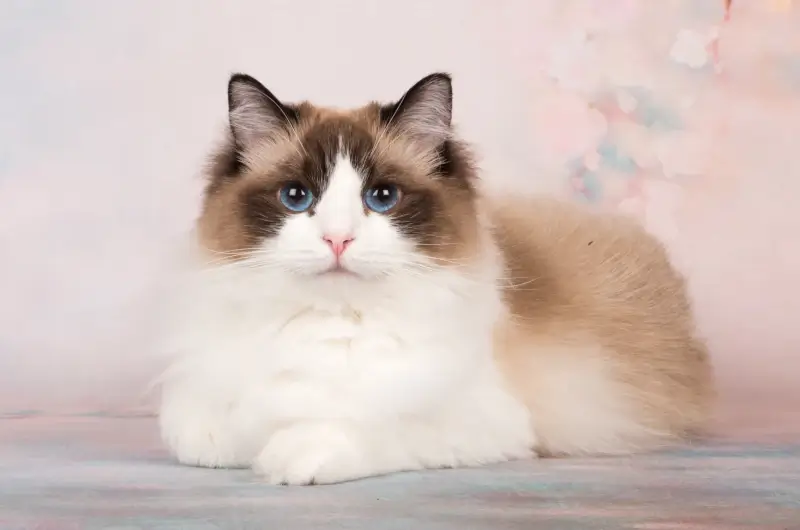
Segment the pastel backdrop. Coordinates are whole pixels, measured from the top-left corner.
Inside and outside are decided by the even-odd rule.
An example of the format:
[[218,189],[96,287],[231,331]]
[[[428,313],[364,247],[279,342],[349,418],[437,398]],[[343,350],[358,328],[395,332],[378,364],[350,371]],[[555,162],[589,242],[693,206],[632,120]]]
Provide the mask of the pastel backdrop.
[[198,207],[202,158],[225,124],[225,81],[232,70],[255,74],[280,97],[343,106],[396,97],[420,76],[441,68],[455,75],[456,121],[463,136],[477,145],[488,191],[501,194],[553,193],[596,207],[623,211],[636,217],[669,245],[676,264],[688,274],[702,330],[711,344],[722,390],[720,424],[723,432],[800,434],[800,165],[800,5],[790,0],[734,0],[727,18],[723,0],[463,0],[211,1],[7,0],[0,7],[0,413],[126,410],[142,406],[141,391],[152,369],[147,357],[155,324],[152,316],[170,251],[190,227]]

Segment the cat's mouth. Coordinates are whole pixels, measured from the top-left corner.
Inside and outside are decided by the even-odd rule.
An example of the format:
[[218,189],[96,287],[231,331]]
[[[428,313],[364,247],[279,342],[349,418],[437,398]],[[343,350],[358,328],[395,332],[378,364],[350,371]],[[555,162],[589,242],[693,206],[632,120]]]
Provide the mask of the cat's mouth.
[[356,278],[360,276],[360,275],[339,263],[333,265],[327,269],[319,273],[318,276],[323,277],[332,277],[330,278],[343,277]]

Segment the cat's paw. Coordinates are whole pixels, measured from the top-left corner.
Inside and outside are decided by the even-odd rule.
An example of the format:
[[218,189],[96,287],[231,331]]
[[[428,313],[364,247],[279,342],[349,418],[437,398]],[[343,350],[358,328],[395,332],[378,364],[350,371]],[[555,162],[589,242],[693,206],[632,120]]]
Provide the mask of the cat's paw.
[[376,470],[371,468],[363,443],[351,433],[333,424],[321,423],[309,423],[291,426],[276,432],[270,439],[267,445],[253,463],[253,469],[264,476],[270,483],[280,485],[297,485],[328,484],[348,481],[377,474]]
[[174,456],[180,463],[191,466],[215,468],[244,468],[250,465],[249,459],[241,456],[229,432],[225,431],[224,424],[218,418],[198,416],[195,414],[190,417],[170,416],[162,416],[160,423],[162,436]]

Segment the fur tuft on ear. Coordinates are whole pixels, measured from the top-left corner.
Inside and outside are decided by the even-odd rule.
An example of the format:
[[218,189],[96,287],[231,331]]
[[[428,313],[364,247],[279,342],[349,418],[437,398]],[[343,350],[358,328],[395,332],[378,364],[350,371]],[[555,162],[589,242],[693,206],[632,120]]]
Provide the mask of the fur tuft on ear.
[[450,75],[446,73],[433,73],[420,80],[405,93],[398,102],[381,107],[381,119],[385,126],[395,128],[403,134],[407,134],[426,148],[431,149],[438,149],[451,136],[452,104],[452,83]]
[[236,73],[232,75],[229,81],[228,88],[229,121],[230,129],[237,147],[245,149],[273,136],[278,132],[283,130],[298,119],[297,111],[293,108],[280,102],[270,91],[254,78],[245,74]]

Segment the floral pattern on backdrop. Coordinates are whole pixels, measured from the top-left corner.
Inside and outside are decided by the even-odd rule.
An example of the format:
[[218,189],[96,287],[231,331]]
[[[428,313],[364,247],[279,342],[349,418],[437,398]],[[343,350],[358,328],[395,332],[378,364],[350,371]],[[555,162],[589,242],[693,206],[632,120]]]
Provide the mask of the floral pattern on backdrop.
[[[664,239],[677,237],[677,209],[691,207],[690,195],[716,193],[722,198],[738,179],[764,169],[757,160],[769,157],[781,171],[799,173],[792,165],[794,151],[788,142],[779,149],[769,141],[749,142],[755,120],[761,123],[772,121],[788,129],[788,116],[800,117],[800,11],[791,0],[642,2],[634,0],[565,1],[556,19],[558,38],[553,40],[538,72],[542,103],[534,109],[533,124],[542,134],[536,135],[534,143],[538,158],[554,171],[566,171],[567,191],[579,200],[610,207],[639,216]],[[772,131],[779,139],[781,130]]]

